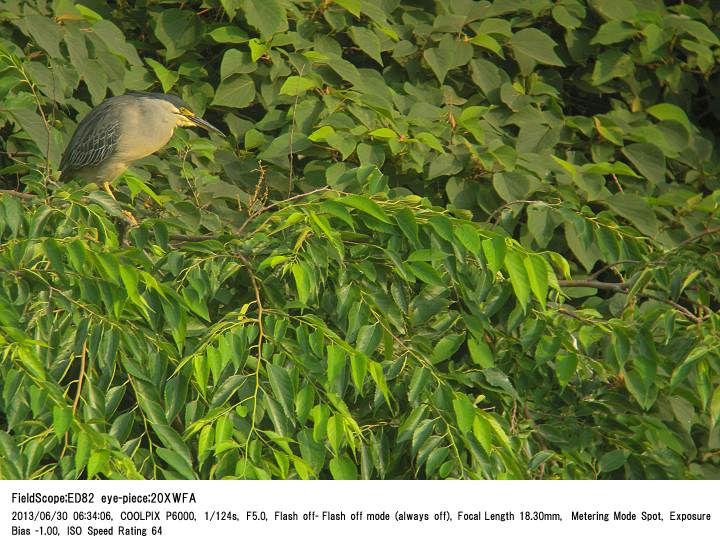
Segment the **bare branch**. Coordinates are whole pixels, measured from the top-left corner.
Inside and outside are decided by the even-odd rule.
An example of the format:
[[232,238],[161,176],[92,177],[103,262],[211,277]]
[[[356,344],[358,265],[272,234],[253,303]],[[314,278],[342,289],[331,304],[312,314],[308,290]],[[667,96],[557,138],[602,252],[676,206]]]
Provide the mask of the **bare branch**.
[[622,282],[605,282],[590,279],[586,280],[558,280],[559,287],[584,287],[600,289],[626,293],[629,286],[628,283]]
[[6,189],[0,189],[0,194],[7,194],[19,198],[23,200],[30,200],[39,199],[38,195],[35,195],[18,191]]

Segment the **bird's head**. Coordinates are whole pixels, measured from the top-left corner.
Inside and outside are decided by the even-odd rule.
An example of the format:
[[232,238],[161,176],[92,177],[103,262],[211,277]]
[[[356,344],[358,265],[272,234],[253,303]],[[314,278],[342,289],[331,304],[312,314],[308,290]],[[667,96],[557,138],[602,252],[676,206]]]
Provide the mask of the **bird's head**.
[[177,126],[192,126],[204,128],[209,131],[213,131],[219,134],[223,137],[226,135],[220,130],[205,120],[197,116],[187,107],[180,107],[174,112],[177,116]]
[[200,127],[217,133],[224,137],[226,135],[220,130],[202,118],[198,117],[183,100],[176,96],[168,94],[152,94],[154,99],[158,99],[162,101],[163,105],[175,116],[175,122],[176,126],[185,127]]

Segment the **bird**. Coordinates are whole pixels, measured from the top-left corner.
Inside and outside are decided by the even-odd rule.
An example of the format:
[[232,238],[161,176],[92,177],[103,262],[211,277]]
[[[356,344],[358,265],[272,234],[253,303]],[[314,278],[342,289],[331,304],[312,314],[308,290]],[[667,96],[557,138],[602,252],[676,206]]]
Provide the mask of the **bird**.
[[67,181],[74,178],[103,185],[106,192],[115,199],[110,184],[129,167],[132,162],[153,154],[168,143],[176,127],[196,126],[226,136],[223,132],[205,120],[195,115],[187,103],[175,95],[162,93],[129,92],[124,94],[106,99],[87,114],[79,124],[62,156],[60,166],[60,181]]

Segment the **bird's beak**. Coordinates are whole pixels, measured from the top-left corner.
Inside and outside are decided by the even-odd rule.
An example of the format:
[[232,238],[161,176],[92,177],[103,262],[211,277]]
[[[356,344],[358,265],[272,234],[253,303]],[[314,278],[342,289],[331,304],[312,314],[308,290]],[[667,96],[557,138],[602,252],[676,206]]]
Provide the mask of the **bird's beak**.
[[199,117],[192,115],[185,114],[184,116],[189,120],[195,124],[195,125],[206,129],[206,130],[213,131],[219,134],[223,137],[227,136],[220,130],[205,120]]

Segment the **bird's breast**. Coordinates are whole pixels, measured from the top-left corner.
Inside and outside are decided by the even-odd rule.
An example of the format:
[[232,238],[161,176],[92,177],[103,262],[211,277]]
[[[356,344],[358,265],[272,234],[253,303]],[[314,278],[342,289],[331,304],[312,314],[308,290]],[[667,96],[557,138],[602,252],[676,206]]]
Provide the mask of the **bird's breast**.
[[126,114],[122,123],[122,130],[117,152],[122,159],[129,162],[143,158],[154,153],[166,145],[172,136],[174,127],[170,122],[158,117],[147,109],[133,108]]

